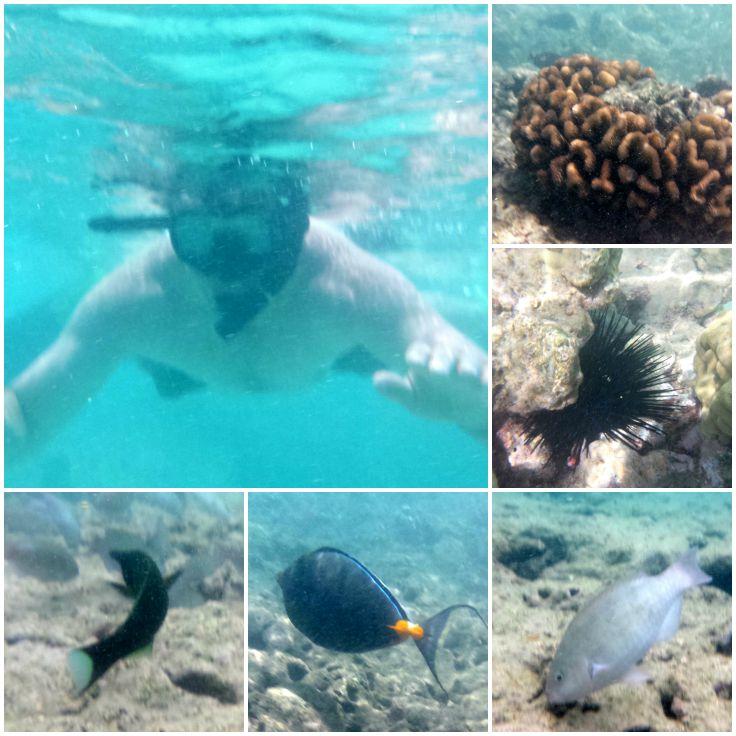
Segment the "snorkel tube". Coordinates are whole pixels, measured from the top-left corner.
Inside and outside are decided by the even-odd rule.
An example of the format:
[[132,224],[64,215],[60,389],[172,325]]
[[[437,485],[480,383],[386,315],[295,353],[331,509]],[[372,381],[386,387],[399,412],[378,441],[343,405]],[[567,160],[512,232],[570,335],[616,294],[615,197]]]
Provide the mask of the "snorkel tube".
[[121,216],[108,215],[89,219],[87,224],[90,229],[97,232],[111,233],[115,232],[136,231],[158,229],[167,229],[171,227],[172,218],[164,215],[160,216]]

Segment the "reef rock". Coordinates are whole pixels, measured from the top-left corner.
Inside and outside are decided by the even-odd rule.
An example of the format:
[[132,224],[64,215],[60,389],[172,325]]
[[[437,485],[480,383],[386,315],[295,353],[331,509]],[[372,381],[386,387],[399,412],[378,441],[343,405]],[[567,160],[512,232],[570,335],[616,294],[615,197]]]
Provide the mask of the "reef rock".
[[251,730],[264,731],[291,731],[324,732],[328,730],[317,711],[297,694],[283,687],[274,687],[263,693],[254,693],[249,704],[249,714]]
[[539,409],[559,409],[576,400],[578,387],[582,378],[578,358],[579,349],[592,333],[592,324],[583,307],[585,295],[610,283],[617,274],[621,251],[617,249],[549,249],[522,252],[511,249],[496,249],[493,254],[493,292],[494,326],[492,332],[494,412],[501,414],[508,412],[523,414]]
[[519,577],[530,580],[534,580],[540,577],[546,568],[562,560],[568,559],[569,554],[567,542],[564,537],[548,529],[534,527],[524,530],[519,535],[507,536],[499,536],[494,540],[493,555],[496,561],[515,572]]

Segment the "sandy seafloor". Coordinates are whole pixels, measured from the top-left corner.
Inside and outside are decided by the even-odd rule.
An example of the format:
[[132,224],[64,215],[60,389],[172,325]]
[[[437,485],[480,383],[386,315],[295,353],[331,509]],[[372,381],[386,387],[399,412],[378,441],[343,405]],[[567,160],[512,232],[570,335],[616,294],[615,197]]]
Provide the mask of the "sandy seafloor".
[[332,652],[314,645],[295,628],[286,616],[275,576],[302,554],[322,546],[334,546],[354,556],[384,581],[414,621],[421,622],[453,603],[473,604],[487,621],[487,494],[444,493],[250,494],[249,499],[249,570],[248,689],[249,731],[488,731],[488,632],[472,613],[460,610],[451,615],[437,658],[438,673],[451,698],[447,704],[416,647],[410,640],[394,647],[356,655]]
[[[670,493],[493,493],[492,644],[492,731],[731,731],[731,656],[717,652],[714,643],[730,632],[732,596],[710,584],[685,593],[680,629],[672,640],[654,645],[642,664],[654,681],[638,688],[619,683],[588,696],[589,707],[576,706],[560,717],[549,710],[544,693],[535,698],[541,687],[558,642],[577,609],[603,586],[636,570],[647,569],[646,559],[661,554],[668,559],[659,561],[659,571],[692,545],[698,547],[699,563],[713,575],[712,564],[731,582],[731,494],[701,493],[686,494]],[[511,550],[526,560],[528,574],[540,573],[536,580],[524,579],[497,560]],[[676,695],[672,709],[681,714],[677,718],[665,715],[662,701],[670,692]],[[568,556],[545,568],[546,564],[563,555]],[[720,683],[723,689],[720,698],[714,689]]]
[[[125,620],[133,604],[108,584],[123,581],[118,566],[107,569],[95,549],[106,526],[94,507],[81,513],[81,544],[73,554],[80,574],[66,581],[44,581],[19,572],[18,566],[5,560],[4,694],[6,731],[238,731],[244,730],[243,679],[244,619],[242,566],[243,552],[243,514],[219,519],[192,509],[180,516],[168,514],[161,509],[135,504],[129,518],[109,525],[119,535],[130,534],[148,540],[147,549],[167,550],[166,574],[183,567],[185,571],[170,591],[170,604],[166,619],[155,637],[152,653],[120,660],[81,697],[74,697],[66,660],[69,650],[95,642],[97,633],[109,634]],[[214,550],[220,561],[205,555]]]

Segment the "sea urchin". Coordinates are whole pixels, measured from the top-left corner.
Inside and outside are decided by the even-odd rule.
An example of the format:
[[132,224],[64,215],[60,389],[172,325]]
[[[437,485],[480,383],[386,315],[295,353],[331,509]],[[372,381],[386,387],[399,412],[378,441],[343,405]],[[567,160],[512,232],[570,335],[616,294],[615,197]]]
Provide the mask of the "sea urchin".
[[669,385],[673,380],[672,368],[662,350],[653,343],[652,338],[611,307],[600,310],[592,310],[590,314],[595,331],[578,353],[583,379],[579,387],[577,401],[559,410],[537,410],[525,418],[523,426],[525,442],[535,448],[542,444],[549,452],[551,461],[559,462],[565,458],[568,467],[573,468],[578,465],[582,451],[602,436],[619,441],[640,453],[646,453],[652,446],[641,434],[646,430],[663,436],[664,432],[658,422],[670,421],[679,410],[678,393]]

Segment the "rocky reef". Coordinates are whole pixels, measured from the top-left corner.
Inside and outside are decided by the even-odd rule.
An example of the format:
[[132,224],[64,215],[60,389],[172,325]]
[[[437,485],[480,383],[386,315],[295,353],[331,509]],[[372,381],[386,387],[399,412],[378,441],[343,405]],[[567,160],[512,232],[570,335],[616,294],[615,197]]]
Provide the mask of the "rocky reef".
[[581,200],[590,209],[617,213],[633,222],[673,220],[680,226],[707,228],[715,238],[722,239],[731,231],[731,151],[730,90],[719,91],[712,99],[687,97],[682,89],[674,90],[652,83],[654,71],[636,61],[606,61],[581,54],[562,58],[544,68],[526,86],[519,99],[519,109],[511,133],[520,166],[531,173],[538,184],[571,206]]
[[[730,346],[721,339],[724,328],[708,331],[697,350],[701,357],[692,362],[700,334],[730,300],[731,249],[530,249],[496,248],[492,255],[492,398],[492,462],[494,487],[724,487],[730,483],[730,455],[722,440],[710,433],[708,413],[730,429],[730,386],[721,388],[730,377]],[[680,409],[672,415],[663,437],[648,436],[653,448],[640,453],[618,442],[594,440],[576,468],[556,467],[543,452],[525,442],[525,419],[541,410],[557,411],[577,402],[582,378],[579,355],[593,331],[589,312],[613,304],[619,312],[653,336],[677,375]],[[700,422],[700,403],[707,407],[719,392],[721,396]]]
[[462,623],[444,636],[455,649],[447,666],[454,672],[449,702],[427,676],[426,666],[410,647],[397,647],[386,652],[339,656],[314,646],[294,629],[286,617],[262,606],[249,603],[249,666],[248,699],[249,731],[480,731],[486,728],[487,694],[481,689],[485,679],[480,676],[487,666],[488,651],[479,638],[486,633],[470,632]]

